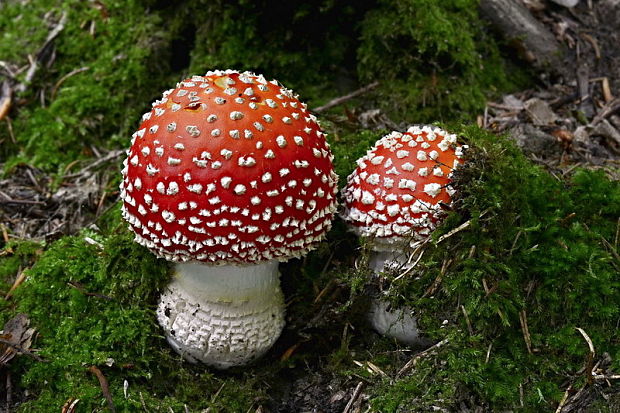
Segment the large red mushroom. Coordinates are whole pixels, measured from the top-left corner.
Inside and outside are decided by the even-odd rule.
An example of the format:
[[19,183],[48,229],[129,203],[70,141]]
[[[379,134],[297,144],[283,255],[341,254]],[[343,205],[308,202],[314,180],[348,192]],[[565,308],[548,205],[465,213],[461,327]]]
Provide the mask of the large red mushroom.
[[[452,172],[461,162],[464,147],[458,145],[456,135],[448,133],[440,128],[431,126],[412,126],[405,133],[393,132],[381,138],[367,154],[357,161],[358,166],[348,178],[346,186],[343,191],[344,205],[343,218],[357,234],[370,240],[373,251],[368,264],[376,274],[390,268],[408,266],[408,255],[404,251],[427,238],[445,215],[446,208],[450,205],[455,190],[451,185]],[[392,313],[383,300],[373,301],[370,317],[371,323],[379,332],[396,338],[408,344],[420,343],[421,339],[417,330],[415,318],[407,308]]]
[[253,73],[228,70],[211,72],[184,80],[166,92],[143,117],[138,131],[134,133],[122,174],[121,192],[123,216],[129,223],[137,242],[147,247],[158,256],[174,262],[174,279],[163,294],[156,314],[172,347],[190,361],[198,360],[219,368],[245,364],[266,352],[279,336],[284,324],[283,295],[279,285],[278,262],[301,256],[317,246],[329,228],[336,206],[337,176],[333,171],[331,151],[317,120],[290,90]]

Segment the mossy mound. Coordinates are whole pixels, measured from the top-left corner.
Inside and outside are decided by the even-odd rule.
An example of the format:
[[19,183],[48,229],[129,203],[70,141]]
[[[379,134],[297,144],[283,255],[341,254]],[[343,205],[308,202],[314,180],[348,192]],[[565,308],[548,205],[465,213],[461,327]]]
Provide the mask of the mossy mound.
[[[83,157],[92,156],[91,144],[106,148],[124,146],[142,112],[147,110],[156,90],[164,87],[169,62],[160,53],[170,34],[161,29],[163,21],[158,14],[146,13],[139,1],[115,1],[103,3],[76,1],[51,2],[39,0],[28,2],[9,2],[1,6],[0,23],[0,55],[11,63],[21,65],[27,64],[28,53],[35,55],[50,32],[64,21],[64,27],[39,65],[49,64],[49,68],[39,67],[32,81],[14,103],[20,104],[11,127],[16,141],[13,145],[8,126],[2,125],[0,137],[5,142],[0,150],[0,155],[6,159],[12,157],[10,164],[25,162],[51,170]],[[25,83],[27,70],[17,77],[16,81]]]
[[[122,411],[182,409],[184,405],[200,408],[225,408],[231,411],[245,410],[263,391],[255,384],[256,376],[250,373],[233,378],[215,376],[202,368],[184,365],[176,354],[170,351],[155,320],[155,307],[160,288],[168,281],[168,266],[134,243],[124,224],[120,224],[120,213],[116,209],[113,213],[118,226],[104,236],[92,230],[86,230],[75,236],[67,237],[53,243],[27,272],[28,277],[24,284],[14,292],[12,312],[27,314],[37,331],[36,347],[43,362],[23,357],[10,367],[22,388],[27,389],[30,396],[19,407],[20,411],[29,412],[57,411],[67,400],[79,399],[78,411],[100,410],[106,404],[97,378],[89,372],[89,367],[97,365],[108,381],[116,408]],[[11,269],[25,247],[20,247],[8,258],[2,260],[1,270]]]
[[[578,387],[585,385],[587,374],[579,371],[585,366],[589,351],[588,344],[576,328],[582,328],[591,339],[598,357],[607,352],[612,360],[610,368],[616,371],[620,368],[620,334],[616,326],[620,311],[620,263],[617,240],[620,212],[620,183],[608,179],[602,171],[579,170],[566,177],[554,176],[526,159],[512,143],[472,127],[461,128],[462,140],[470,145],[469,162],[455,174],[459,195],[453,213],[434,235],[434,242],[428,244],[418,268],[391,284],[390,297],[397,304],[406,304],[418,309],[422,327],[433,338],[450,340],[435,356],[421,359],[412,375],[384,388],[373,404],[379,411],[394,411],[399,406],[421,411],[443,399],[447,408],[464,393],[477,395],[474,401],[494,409],[511,409],[523,405],[532,411],[550,410],[558,405],[569,382]],[[464,224],[468,226],[439,242],[440,237]]]
[[453,0],[438,2],[431,0],[419,0],[393,1],[379,1],[379,6],[368,13],[361,26],[361,42],[358,51],[358,68],[361,78],[369,82],[377,79],[382,85],[377,99],[381,106],[396,116],[414,118],[417,123],[470,119],[483,108],[489,95],[509,89],[525,79],[523,74],[508,76],[508,70],[516,71],[507,61],[502,60],[496,41],[487,33],[485,25],[478,17],[478,0]]
[[[14,313],[27,313],[39,334],[34,344],[45,363],[23,356],[10,364],[12,375],[31,396],[20,406],[21,411],[52,411],[70,398],[79,398],[81,410],[101,409],[105,404],[100,385],[87,368],[97,365],[108,379],[115,406],[121,410],[201,409],[209,407],[223,411],[242,411],[261,405],[279,409],[290,395],[278,389],[293,378],[313,373],[337,382],[363,376],[372,407],[381,412],[424,411],[436,405],[450,410],[464,403],[496,410],[524,407],[528,411],[547,410],[556,406],[570,382],[575,390],[588,384],[581,372],[590,350],[576,327],[582,328],[592,340],[598,356],[608,352],[611,362],[604,366],[612,372],[620,369],[620,339],[616,325],[619,314],[620,290],[616,238],[620,204],[620,184],[607,179],[602,172],[581,170],[561,180],[529,162],[512,143],[473,127],[460,128],[461,139],[470,145],[470,163],[457,174],[461,194],[451,215],[428,245],[417,270],[392,283],[390,296],[394,303],[416,307],[422,327],[433,340],[448,340],[432,354],[420,358],[413,369],[402,375],[396,374],[409,358],[396,343],[370,332],[363,319],[365,298],[361,293],[369,279],[362,265],[353,270],[353,261],[363,255],[341,221],[337,220],[326,244],[305,259],[282,266],[283,287],[289,303],[287,328],[273,350],[255,365],[219,373],[183,362],[167,345],[155,321],[154,310],[161,287],[167,282],[167,265],[133,242],[116,208],[101,220],[102,230],[88,230],[52,243],[42,253],[38,244],[11,244],[0,259],[0,272],[7,277],[34,260],[26,280],[5,305],[4,322]],[[367,149],[376,132],[341,132],[332,144],[336,154]],[[343,177],[353,169],[353,161],[344,159],[338,167]],[[468,226],[437,243],[439,237],[467,222]],[[369,373],[369,362],[387,375]]]

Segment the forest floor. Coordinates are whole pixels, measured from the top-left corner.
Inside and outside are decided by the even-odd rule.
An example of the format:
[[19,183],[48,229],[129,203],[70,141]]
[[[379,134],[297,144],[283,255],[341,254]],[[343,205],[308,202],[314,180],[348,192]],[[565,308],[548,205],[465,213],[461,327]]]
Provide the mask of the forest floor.
[[[547,26],[567,49],[566,63],[572,76],[561,76],[551,73],[543,73],[537,87],[512,93],[489,103],[476,120],[479,126],[499,134],[509,134],[533,161],[545,167],[550,173],[562,176],[579,167],[602,169],[613,179],[620,180],[620,96],[613,96],[612,91],[620,91],[620,8],[610,9],[611,2],[582,0],[577,10],[555,7],[542,7],[536,0],[529,3],[536,17]],[[0,206],[4,219],[0,224],[0,236],[7,243],[15,239],[29,239],[50,242],[93,225],[99,217],[118,203],[118,192],[109,190],[109,183],[117,172],[115,168],[124,155],[124,151],[99,152],[93,147],[93,159],[58,177],[26,164],[18,165],[0,181]],[[322,343],[309,346],[300,339],[306,331],[324,332],[326,340],[345,340],[352,325],[340,319],[342,313],[336,310],[345,304],[347,296],[343,285],[331,284],[317,294],[316,309],[320,316],[313,320],[291,319],[273,352],[285,359],[301,348],[306,352],[316,352],[315,365],[297,366],[277,383],[271,383],[270,399],[256,404],[257,411],[290,412],[360,412],[366,410],[365,377],[336,375],[322,366]],[[346,122],[355,121],[370,129],[401,124],[389,119],[362,96],[351,102],[343,102],[350,114]],[[601,386],[588,391],[570,393],[556,412],[584,412],[595,398],[615,399],[619,407],[618,386]],[[422,349],[421,354],[403,347],[394,357],[402,361],[402,367],[415,356],[433,358],[433,352]],[[28,398],[26,389],[11,389],[7,387],[4,392],[14,405]],[[485,408],[468,402],[464,395],[460,412],[482,412]],[[364,364],[371,375],[386,375],[376,365]],[[1,382],[8,386],[18,378],[5,376]],[[13,288],[19,288],[24,279],[17,278]],[[335,326],[343,326],[345,331],[328,331]],[[373,335],[363,341],[373,341]]]

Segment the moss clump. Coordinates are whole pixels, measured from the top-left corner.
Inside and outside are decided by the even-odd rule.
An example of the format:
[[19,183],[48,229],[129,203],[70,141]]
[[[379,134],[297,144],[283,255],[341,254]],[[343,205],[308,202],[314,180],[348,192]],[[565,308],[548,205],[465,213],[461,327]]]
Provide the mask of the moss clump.
[[[29,278],[15,291],[13,312],[26,313],[39,334],[34,346],[45,363],[22,357],[11,363],[12,372],[31,396],[19,407],[22,412],[55,411],[69,398],[80,398],[79,408],[85,411],[99,410],[105,403],[98,381],[87,369],[97,365],[109,382],[112,396],[117,409],[123,411],[181,409],[186,405],[192,409],[224,408],[228,411],[245,411],[257,400],[263,399],[264,395],[257,385],[258,378],[250,373],[231,378],[214,376],[203,368],[193,368],[185,364],[168,347],[155,320],[155,307],[160,288],[168,282],[167,265],[133,242],[129,233],[118,227],[107,236],[89,230],[54,242],[27,273]],[[14,258],[6,257],[0,261],[2,268],[8,268]],[[127,398],[123,391],[125,379],[129,385]],[[99,243],[94,245],[85,241],[86,236]],[[120,214],[115,210],[116,220],[120,221]],[[217,397],[213,397],[226,382]]]
[[[3,295],[8,293],[12,287],[16,276],[20,275],[22,271],[29,267],[32,263],[42,251],[42,245],[37,242],[27,241],[11,241],[4,245],[0,252],[0,290],[4,292]],[[11,302],[6,300],[0,300],[0,323],[7,321],[8,312],[3,310],[10,310]]]
[[[12,63],[22,65],[27,63],[27,53],[35,54],[54,25],[58,23],[62,14],[66,12],[66,25],[54,42],[55,59],[49,68],[40,67],[32,83],[28,87],[17,116],[12,123],[17,146],[10,145],[9,133],[4,122],[0,132],[0,138],[6,142],[0,152],[4,157],[15,156],[10,164],[23,161],[51,170],[81,157],[91,155],[90,145],[112,147],[130,134],[141,113],[147,110],[152,91],[162,87],[167,60],[158,55],[169,34],[161,30],[161,20],[157,14],[145,14],[139,1],[108,1],[103,4],[74,0],[54,3],[42,0],[26,2],[10,2],[3,5],[0,17],[0,55],[10,58]],[[88,68],[63,80],[59,80],[78,68]],[[23,81],[26,73],[22,73],[17,80]],[[41,90],[45,91],[42,100],[38,95]]]
[[356,22],[361,20],[372,3],[357,4],[319,0],[285,2],[274,0],[262,0],[256,1],[237,0],[228,2],[190,2],[180,9],[176,8],[178,32],[195,30],[189,69],[190,73],[201,73],[208,69],[229,68],[254,71],[278,80],[302,95],[305,101],[311,100],[313,104],[338,95],[355,84],[355,52],[358,42],[357,26],[353,24],[342,24],[342,21]]
[[431,0],[407,0],[403,1],[381,0],[378,7],[367,14],[361,26],[361,42],[358,52],[358,67],[361,78],[366,81],[379,80],[382,86],[379,100],[385,108],[401,117],[409,117],[419,122],[456,120],[473,116],[482,110],[489,95],[509,88],[513,86],[507,75],[507,65],[502,61],[497,44],[486,32],[484,25],[478,14],[478,0],[453,0],[438,2]]
[[[63,13],[67,15],[65,27],[53,43],[56,54],[49,67],[41,66],[26,92],[16,97],[11,114],[15,145],[7,123],[0,125],[0,156],[10,160],[6,168],[18,162],[27,162],[50,171],[62,170],[69,162],[92,155],[90,147],[124,148],[142,113],[149,109],[149,104],[176,81],[190,74],[203,73],[208,70],[230,68],[255,71],[277,79],[297,92],[313,107],[355,89],[359,84],[378,79],[382,85],[378,100],[392,111],[420,122],[439,119],[454,120],[479,110],[488,94],[508,86],[505,68],[495,44],[486,34],[477,14],[475,0],[455,0],[440,3],[424,0],[367,2],[363,4],[320,0],[281,2],[275,0],[189,1],[178,4],[143,0],[95,2],[35,0],[3,4],[0,21],[0,55],[16,67],[27,65],[27,54],[35,54]],[[16,81],[23,81],[26,73],[21,71]]]
[[[612,358],[611,370],[620,370],[620,333],[617,328],[620,298],[618,247],[615,243],[620,213],[620,183],[609,180],[602,171],[579,170],[564,182],[529,162],[512,143],[473,127],[461,129],[463,142],[470,144],[469,161],[455,176],[460,194],[453,214],[437,232],[434,240],[468,220],[469,227],[428,248],[417,272],[392,284],[392,295],[420,310],[421,326],[434,338],[449,338],[450,343],[441,349],[438,356],[422,360],[414,375],[378,392],[374,404],[379,411],[396,411],[398,406],[427,406],[443,398],[446,407],[453,407],[458,400],[458,388],[477,395],[475,402],[496,410],[516,408],[522,401],[529,411],[555,409],[569,381],[579,388],[578,372],[584,365],[589,348],[575,327],[583,328],[593,341],[597,354],[608,353]],[[442,284],[431,294],[424,294],[438,278]],[[417,379],[419,375],[426,376],[425,382]]]
[[356,167],[356,161],[364,155],[369,148],[373,146],[375,142],[388,132],[386,131],[379,131],[359,130],[335,127],[335,125],[328,123],[323,123],[323,126],[330,132],[329,139],[334,159],[333,161],[335,170],[339,177],[339,187],[343,187],[349,174],[351,174]]

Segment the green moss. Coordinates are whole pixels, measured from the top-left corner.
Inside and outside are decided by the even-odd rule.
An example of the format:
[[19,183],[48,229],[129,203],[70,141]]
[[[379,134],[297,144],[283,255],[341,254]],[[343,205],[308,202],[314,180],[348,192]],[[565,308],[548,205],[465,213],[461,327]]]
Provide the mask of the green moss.
[[3,248],[0,252],[0,257],[2,257],[0,268],[0,280],[5,281],[8,277],[17,273],[19,269],[27,267],[31,262],[41,251],[42,245],[37,242],[25,240],[26,241],[11,241],[3,246]]
[[378,7],[367,14],[361,26],[361,44],[358,50],[358,68],[361,78],[367,81],[378,80],[382,83],[378,100],[385,109],[401,118],[412,119],[419,123],[447,120],[470,119],[482,110],[489,96],[514,87],[512,79],[524,77],[520,74],[508,77],[506,63],[502,61],[497,44],[486,32],[484,24],[478,15],[478,0],[454,0],[439,2],[428,0],[409,0],[403,1],[381,0]]
[[[42,251],[42,246],[40,243],[31,241],[11,241],[0,249],[0,289],[6,294],[10,291],[17,276],[24,270],[29,267],[32,263]],[[5,323],[8,319],[9,311],[13,302],[6,300],[0,300],[0,322]]]
[[[165,411],[170,407],[178,411],[186,404],[194,410],[210,407],[227,411],[243,411],[265,396],[258,387],[258,377],[250,373],[235,377],[215,376],[201,368],[186,365],[168,347],[155,320],[155,307],[160,288],[168,282],[167,265],[133,242],[131,237],[122,224],[107,236],[87,230],[75,236],[65,237],[50,246],[31,269],[27,270],[28,279],[15,291],[13,312],[27,313],[38,334],[34,347],[41,350],[37,353],[45,363],[22,357],[11,365],[15,378],[19,378],[21,386],[28,389],[30,397],[19,409],[25,412],[54,411],[71,397],[80,399],[79,411],[93,411],[105,405],[99,382],[87,369],[92,365],[98,366],[107,378],[116,407],[121,411],[135,411],[144,408],[150,411]],[[14,250],[14,256],[0,260],[0,268],[9,270],[15,266],[13,262],[27,252],[24,246]],[[125,379],[129,385],[127,398],[123,392]],[[86,236],[101,244],[86,243]],[[121,219],[115,210],[117,223]],[[196,393],[204,396],[197,400]]]
[[[576,327],[584,328],[593,341],[597,354],[610,353],[614,370],[620,368],[620,336],[616,326],[620,310],[620,279],[618,271],[617,245],[613,245],[620,214],[620,183],[609,180],[602,171],[580,170],[564,182],[529,162],[512,143],[472,127],[461,129],[462,139],[473,147],[469,153],[470,162],[455,175],[459,193],[454,214],[437,232],[435,239],[466,221],[471,222],[469,227],[428,248],[418,270],[391,286],[393,298],[406,297],[406,301],[420,311],[420,324],[434,339],[448,337],[452,343],[428,361],[433,366],[425,385],[412,377],[405,379],[394,388],[379,390],[376,403],[387,411],[395,411],[396,400],[416,400],[429,393],[449,394],[459,384],[494,409],[515,408],[521,404],[520,386],[523,390],[523,402],[529,411],[553,408],[562,397],[566,381],[583,367],[588,348]],[[442,275],[440,288],[430,298],[423,294],[440,275],[442,264],[449,260],[447,271]],[[532,352],[527,347],[521,322],[523,314],[527,319]],[[394,396],[401,390],[409,395]],[[464,312],[471,326],[471,337]]]
[[386,131],[374,131],[354,129],[339,127],[329,122],[323,122],[322,125],[329,133],[328,138],[334,158],[333,162],[336,173],[339,175],[339,186],[342,188],[346,183],[347,176],[357,167],[356,161],[364,155],[374,144],[379,139],[388,132]]
[[[169,5],[154,1],[107,1],[105,5],[74,0],[68,2],[37,0],[26,3],[14,2],[4,4],[0,18],[0,54],[17,66],[26,66],[28,53],[35,53],[63,12],[67,13],[66,25],[54,42],[55,58],[49,67],[40,67],[26,93],[19,96],[12,112],[15,145],[6,122],[0,126],[1,155],[10,160],[5,168],[25,161],[50,171],[62,172],[67,163],[93,155],[91,146],[110,148],[124,147],[149,103],[181,77],[210,70],[230,68],[255,71],[277,79],[300,94],[302,99],[314,107],[376,79],[380,80],[381,88],[375,100],[396,115],[416,122],[458,119],[479,111],[488,95],[509,86],[507,69],[492,38],[488,37],[477,15],[475,0],[456,0],[440,3],[424,0],[368,2],[363,5],[320,0],[284,3],[273,0],[224,2],[196,0]],[[19,74],[17,80],[24,80],[25,71]]]
[[[142,112],[147,110],[153,88],[160,88],[167,62],[157,55],[168,34],[160,29],[161,20],[157,14],[145,14],[139,1],[109,1],[100,7],[88,2],[76,1],[53,2],[39,0],[28,2],[12,2],[4,5],[0,19],[1,46],[0,54],[11,57],[12,63],[27,64],[27,53],[41,46],[51,27],[47,27],[44,16],[54,16],[50,25],[57,24],[62,13],[66,13],[66,25],[54,42],[56,56],[49,69],[40,68],[24,96],[26,104],[20,107],[18,115],[12,123],[17,146],[5,145],[4,155],[16,155],[9,164],[25,161],[52,170],[78,158],[91,155],[90,145],[113,147],[122,141],[124,146]],[[7,126],[3,122],[1,136],[9,143]],[[43,106],[37,94],[42,88],[46,91]],[[81,72],[60,80],[71,72],[80,68],[89,68]],[[23,30],[32,31],[32,36],[25,35]],[[17,79],[23,81],[25,72]]]
[[343,20],[353,22],[360,21],[370,4],[354,4],[321,0],[298,2],[284,2],[273,0],[250,1],[246,0],[238,0],[230,2],[191,3],[181,21],[184,25],[196,27],[195,46],[192,51],[191,72],[200,72],[215,68],[233,68],[239,70],[250,70],[278,80],[302,95],[303,100],[317,104],[327,98],[336,96],[355,84],[354,71],[354,51],[357,46],[357,28],[355,24],[342,24]]

